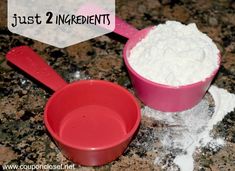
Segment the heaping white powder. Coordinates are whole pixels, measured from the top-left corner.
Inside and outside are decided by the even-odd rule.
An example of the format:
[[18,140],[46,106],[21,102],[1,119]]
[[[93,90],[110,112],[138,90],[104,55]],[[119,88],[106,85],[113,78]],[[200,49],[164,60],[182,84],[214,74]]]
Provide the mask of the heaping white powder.
[[144,39],[137,43],[137,45],[132,49],[128,60],[132,68],[139,74],[145,78],[157,83],[173,86],[188,85],[200,81],[204,80],[212,74],[214,70],[218,67],[218,58],[219,50],[213,42],[209,37],[198,30],[195,24],[185,25],[175,21],[167,21],[166,24],[161,24],[153,28]]

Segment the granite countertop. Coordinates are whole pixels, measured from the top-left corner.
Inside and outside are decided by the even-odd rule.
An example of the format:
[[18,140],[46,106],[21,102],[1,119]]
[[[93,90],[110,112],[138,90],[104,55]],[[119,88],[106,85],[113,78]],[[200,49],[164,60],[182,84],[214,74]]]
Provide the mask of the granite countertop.
[[[47,61],[63,78],[69,82],[82,79],[95,79],[108,80],[119,84],[127,88],[130,92],[134,93],[122,58],[122,52],[123,46],[126,40],[112,33],[63,49],[59,49],[9,32],[6,26],[6,6],[7,0],[2,0],[0,3],[0,9],[1,13],[0,18],[0,165],[7,164],[72,164],[60,152],[53,142],[45,128],[42,119],[45,103],[52,93],[30,78],[20,71],[13,68],[6,63],[5,56],[8,51],[13,47],[21,45],[27,45],[31,47]],[[199,29],[209,35],[214,41],[220,49],[222,56],[222,65],[217,76],[214,81],[214,84],[221,88],[227,89],[231,93],[235,93],[235,2],[231,0],[195,0],[191,1],[187,0],[183,1],[177,0],[128,0],[116,0],[117,15],[139,29],[165,22],[167,20],[177,20],[184,23],[196,23]],[[84,167],[76,165],[77,170],[161,170],[160,166],[154,165],[154,159],[158,154],[154,149],[154,144],[159,141],[155,135],[155,130],[160,129],[167,126],[143,116],[141,123],[140,128],[138,133],[123,155],[115,161],[101,167]],[[226,141],[226,146],[215,152],[205,149],[197,156],[195,170],[207,171],[228,170],[235,170],[235,111],[228,114],[214,129],[217,135],[224,137]]]

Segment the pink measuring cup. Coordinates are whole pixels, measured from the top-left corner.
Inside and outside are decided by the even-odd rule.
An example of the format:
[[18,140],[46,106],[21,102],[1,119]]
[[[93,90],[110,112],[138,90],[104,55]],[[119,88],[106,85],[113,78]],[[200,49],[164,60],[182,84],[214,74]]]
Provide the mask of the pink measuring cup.
[[67,158],[78,164],[89,166],[94,166],[103,165],[116,159],[124,152],[138,128],[141,117],[139,105],[131,93],[119,85],[107,81],[95,80],[80,80],[69,84],[62,79],[43,59],[30,48],[26,46],[22,46],[11,49],[6,55],[7,60],[55,92],[50,98],[47,103],[44,112],[44,122],[47,129],[61,151]]
[[[131,49],[142,39],[144,38],[153,27],[149,27],[139,31],[135,28],[124,21],[117,17],[116,18],[116,27],[114,32],[122,36],[127,38],[128,40],[124,47],[123,54],[125,64],[127,67],[133,86],[135,90],[136,94],[143,103],[150,107],[160,111],[169,112],[174,112],[186,110],[191,108],[200,102],[208,89],[212,81],[219,69],[219,67],[215,69],[211,75],[203,81],[199,81],[199,82],[183,86],[175,87],[167,85],[160,84],[149,80],[143,77],[136,72],[130,65],[128,61],[130,54]],[[221,55],[218,53],[218,66],[220,66],[221,59]]]

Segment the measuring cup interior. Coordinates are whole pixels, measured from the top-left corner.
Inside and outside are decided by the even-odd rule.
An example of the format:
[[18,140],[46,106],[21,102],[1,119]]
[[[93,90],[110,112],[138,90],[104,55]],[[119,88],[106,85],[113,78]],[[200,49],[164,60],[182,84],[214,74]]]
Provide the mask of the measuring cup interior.
[[131,132],[135,131],[138,126],[139,115],[136,113],[139,113],[138,106],[133,96],[123,88],[117,85],[104,81],[90,81],[80,81],[67,86],[53,95],[48,102],[45,112],[45,122],[47,127],[54,137],[66,144],[69,144],[74,147],[87,148],[101,148],[114,145],[119,142],[125,139]]

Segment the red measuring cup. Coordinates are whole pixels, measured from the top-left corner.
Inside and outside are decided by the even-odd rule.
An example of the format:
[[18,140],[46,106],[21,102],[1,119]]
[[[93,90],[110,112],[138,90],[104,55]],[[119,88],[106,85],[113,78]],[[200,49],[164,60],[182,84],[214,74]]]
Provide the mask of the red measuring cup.
[[13,48],[7,55],[7,60],[27,73],[51,89],[56,92],[51,96],[46,105],[44,113],[44,122],[47,129],[64,155],[76,163],[83,165],[91,166],[102,165],[114,160],[121,155],[128,145],[137,129],[140,122],[140,108],[135,98],[125,89],[118,85],[106,81],[94,80],[84,80],[68,84],[51,68],[47,65],[45,61],[36,54],[33,50],[26,46],[20,46],[22,47]]
[[[174,112],[186,110],[191,108],[200,102],[205,94],[210,85],[212,81],[219,69],[219,67],[215,69],[211,75],[204,80],[196,83],[181,86],[177,87],[166,85],[160,84],[149,80],[143,77],[134,70],[130,65],[128,59],[129,58],[131,49],[140,41],[144,38],[153,27],[149,27],[139,31],[135,28],[124,21],[117,17],[115,18],[116,26],[114,32],[120,35],[129,39],[124,47],[123,54],[125,64],[127,67],[133,86],[135,90],[136,94],[143,103],[150,107],[161,111],[168,112]],[[220,66],[221,59],[221,55],[218,53],[218,66]],[[145,50],[148,51],[148,49]]]

